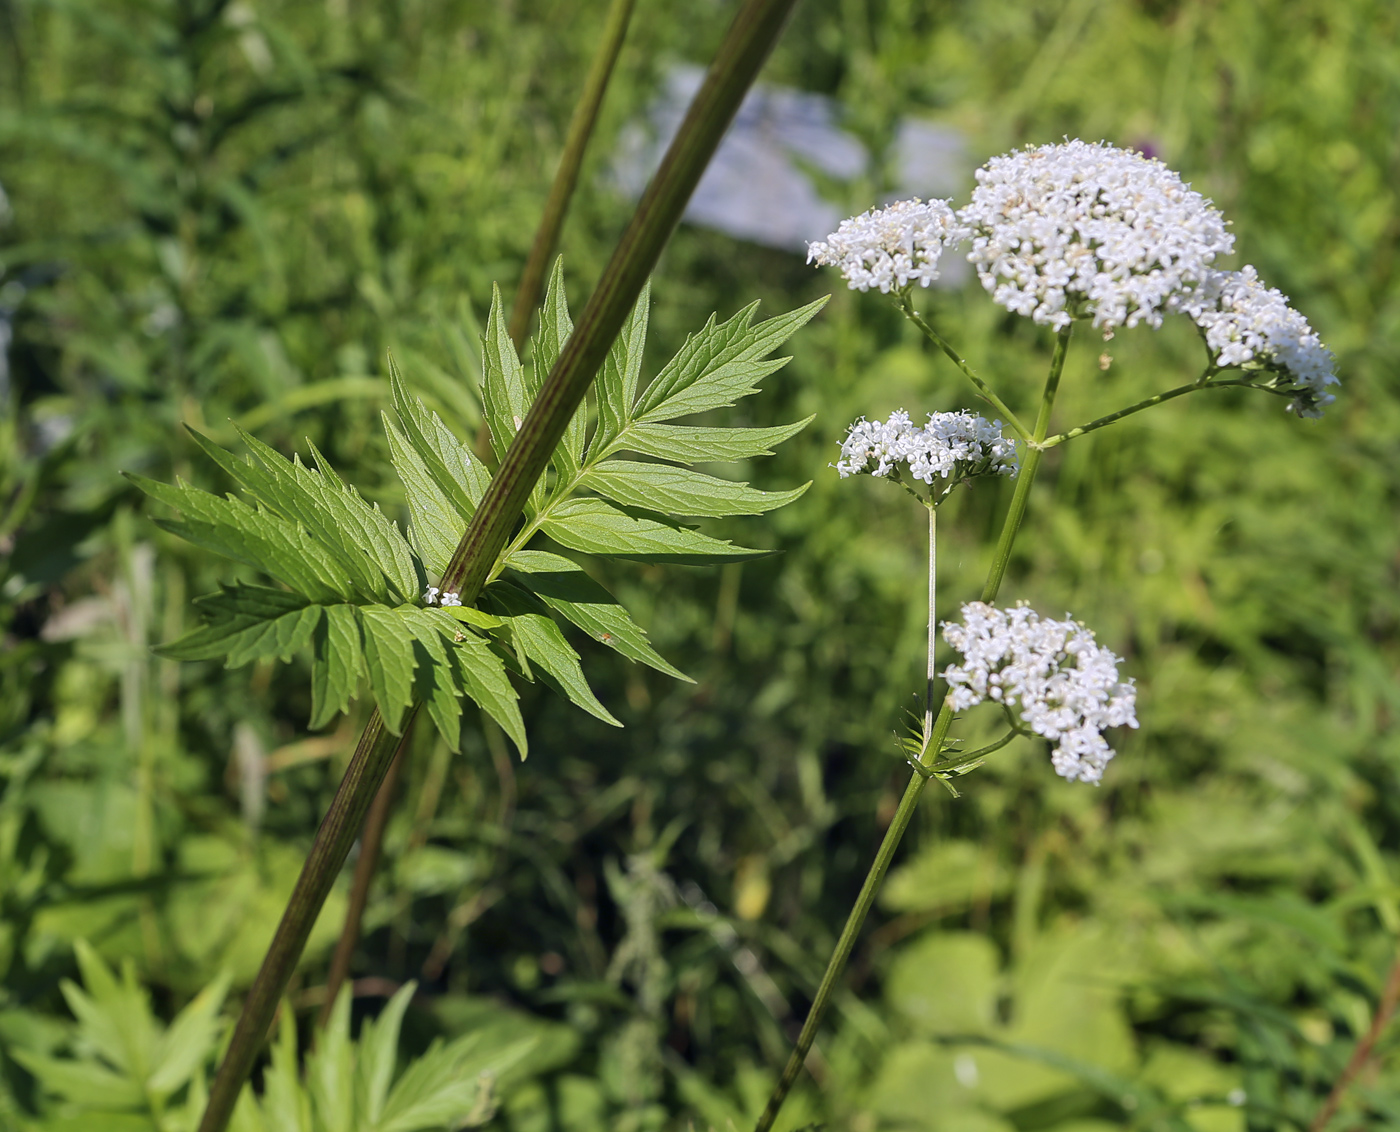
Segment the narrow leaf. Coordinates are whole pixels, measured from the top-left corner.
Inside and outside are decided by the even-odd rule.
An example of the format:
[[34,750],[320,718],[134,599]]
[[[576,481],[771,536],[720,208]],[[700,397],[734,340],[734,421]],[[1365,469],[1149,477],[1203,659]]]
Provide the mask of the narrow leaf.
[[394,994],[376,1020],[367,1023],[360,1039],[359,1069],[364,1082],[365,1110],[362,1117],[369,1127],[377,1127],[382,1115],[396,1065],[399,1035],[404,1014],[416,988],[416,982],[409,981]]
[[393,466],[404,487],[409,510],[409,529],[412,544],[433,580],[441,576],[466,526],[466,520],[443,492],[425,463],[398,428],[384,415],[384,424]]
[[142,1107],[147,1099],[139,1083],[109,1070],[98,1063],[46,1057],[16,1048],[9,1054],[36,1078],[46,1090],[90,1108],[130,1109]]
[[763,557],[770,552],[743,548],[664,521],[661,517],[621,508],[600,499],[569,499],[554,508],[541,525],[541,529],[559,544],[583,552],[641,561],[661,561],[685,564],[709,564],[727,560]]
[[749,488],[746,484],[725,480],[665,464],[611,460],[591,468],[583,482],[586,486],[621,504],[676,515],[711,516],[754,515],[786,505],[803,495],[810,483],[786,492],[767,492]]
[[355,607],[344,604],[325,606],[324,615],[313,636],[314,648],[312,674],[312,713],[309,727],[314,730],[323,726],[336,715],[346,710],[357,691],[364,664]]
[[439,489],[458,513],[465,527],[490,482],[489,473],[467,446],[461,443],[435,413],[428,411],[418,399],[408,394],[390,358],[392,403],[409,443],[417,454]]
[[598,457],[606,452],[631,420],[641,368],[649,321],[650,287],[649,282],[644,288],[626,323],[615,340],[597,380],[598,420],[590,451]]
[[159,1096],[167,1097],[189,1081],[203,1066],[213,1051],[222,1026],[219,1013],[231,980],[229,973],[223,973],[197,995],[179,1014],[161,1039],[152,1071],[146,1082],[147,1089]]
[[307,535],[299,525],[267,511],[255,510],[236,498],[220,498],[179,481],[171,486],[126,472],[126,477],[150,496],[181,511],[188,517],[182,521],[158,520],[158,525],[190,542],[256,568],[316,602],[330,602],[352,598],[353,593],[344,564],[337,561],[325,547]]
[[749,323],[758,304],[751,304],[721,325],[712,318],[702,331],[688,338],[683,347],[646,390],[635,408],[635,420],[650,423],[732,404],[739,399],[755,392],[761,379],[786,364],[787,359],[768,359],[768,355],[815,315],[828,300],[826,296],[806,306],[751,327]]
[[760,428],[740,428],[706,427],[660,424],[633,424],[622,437],[619,448],[681,463],[719,462],[740,460],[773,454],[772,449],[804,429],[814,418],[810,416],[804,420],[785,425]]
[[451,665],[443,638],[433,614],[439,611],[406,608],[398,611],[415,638],[415,695],[425,705],[430,717],[453,753],[460,751],[461,711],[461,686]]
[[493,298],[483,342],[484,390],[485,413],[491,434],[492,446],[498,460],[504,456],[529,407],[530,395],[525,382],[524,372],[509,336],[499,286],[493,286]]
[[361,607],[360,612],[364,654],[371,689],[386,725],[392,734],[401,736],[405,716],[412,701],[414,669],[416,665],[413,635],[404,624],[401,616],[384,607]]
[[174,660],[191,661],[224,658],[226,668],[234,668],[272,655],[285,662],[308,644],[322,616],[322,606],[308,604],[305,598],[286,591],[241,584],[223,585],[220,592],[198,598],[194,602],[207,623],[173,642],[156,648],[158,654]]
[[523,550],[512,553],[506,561],[516,581],[594,639],[632,660],[645,664],[674,678],[688,682],[693,681],[661,657],[651,646],[643,629],[635,623],[622,605],[600,584],[575,563],[561,556],[542,551]]
[[[531,402],[558,358],[573,329],[567,303],[563,272],[563,256],[558,256],[555,262],[540,315],[539,328],[533,339],[532,380],[528,386]],[[556,463],[561,473],[567,475],[577,468],[582,457],[587,422],[587,404],[582,401],[567,427],[556,455]]]
[[559,627],[548,614],[543,603],[527,592],[508,584],[498,584],[488,589],[487,594],[504,614],[513,640],[519,649],[540,671],[541,679],[558,693],[597,718],[615,726],[623,726],[600,702],[589,686],[583,672],[578,654],[568,643]]
[[517,747],[523,760],[528,754],[528,741],[518,702],[518,694],[509,679],[503,662],[492,650],[488,642],[473,634],[466,634],[454,650],[449,650],[457,664],[457,669],[467,694],[500,725]]

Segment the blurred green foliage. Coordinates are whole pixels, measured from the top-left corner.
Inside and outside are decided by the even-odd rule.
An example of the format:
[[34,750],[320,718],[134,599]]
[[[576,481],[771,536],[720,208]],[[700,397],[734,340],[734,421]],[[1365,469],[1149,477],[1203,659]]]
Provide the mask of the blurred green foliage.
[[[1400,498],[1400,210],[1400,12],[1381,0],[810,1],[800,7],[767,76],[838,98],[848,128],[883,153],[901,116],[922,114],[963,129],[977,161],[1019,143],[1075,136],[1150,147],[1225,209],[1245,261],[1288,294],[1340,356],[1341,400],[1316,427],[1243,393],[1186,398],[1055,450],[1046,460],[1004,594],[1071,611],[1130,662],[1142,719],[1097,791],[1061,782],[1030,743],[999,752],[954,801],[932,791],[855,961],[833,1022],[780,1126],[939,1132],[1191,1128],[1204,1132],[1306,1127],[1369,1022],[1398,942]],[[478,429],[476,310],[518,276],[604,4],[276,0],[3,0],[0,20],[0,178],[9,202],[0,236],[0,317],[12,331],[0,408],[0,1124],[20,1126],[51,1102],[24,1063],[78,1049],[60,990],[79,940],[135,970],[168,1020],[222,972],[246,987],[361,720],[309,736],[306,668],[178,666],[149,652],[193,623],[190,600],[229,576],[223,564],[157,531],[117,469],[214,488],[180,424],[232,441],[231,418],[286,453],[308,434],[344,474],[397,514],[378,426],[386,352],[460,435]],[[759,486],[817,480],[803,500],[772,516],[706,526],[783,553],[713,573],[649,566],[598,569],[695,685],[677,686],[594,647],[583,659],[603,701],[628,725],[620,734],[524,687],[533,756],[521,769],[490,722],[465,728],[463,756],[417,732],[357,962],[359,1018],[400,982],[422,980],[401,1044],[406,1055],[472,1030],[489,995],[555,1024],[553,1052],[507,1090],[493,1126],[524,1132],[742,1126],[757,1113],[906,775],[893,734],[922,684],[922,526],[912,501],[823,471],[851,418],[973,405],[962,379],[876,297],[842,292],[793,345],[795,360],[725,424],[817,420],[752,477]],[[605,177],[606,153],[669,59],[705,60],[733,5],[672,6],[640,4],[562,245],[574,281],[593,280],[628,211]],[[726,316],[758,296],[770,316],[838,286],[793,257],[682,227],[657,271],[650,351],[662,359],[714,308]],[[1068,425],[1179,382],[1199,349],[1183,327],[1074,345],[1058,413]],[[1049,357],[1045,338],[973,289],[921,295],[927,313],[1018,410],[1029,401]],[[975,595],[1006,494],[983,486],[945,509],[940,589],[948,609]],[[1400,1127],[1394,1045],[1383,1042],[1336,1126]],[[344,899],[330,902],[306,955],[298,1002],[314,1004]],[[887,187],[878,170],[837,190],[856,213]]]

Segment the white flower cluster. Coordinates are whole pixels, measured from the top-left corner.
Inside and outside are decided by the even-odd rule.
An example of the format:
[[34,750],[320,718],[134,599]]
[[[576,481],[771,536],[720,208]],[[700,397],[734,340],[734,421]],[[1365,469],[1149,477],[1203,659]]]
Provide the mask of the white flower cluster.
[[886,294],[916,281],[925,288],[938,277],[938,264],[943,251],[964,241],[968,235],[948,202],[936,200],[925,203],[917,199],[897,202],[884,209],[873,209],[841,223],[837,231],[825,240],[809,244],[808,262],[838,267],[851,289],[865,291],[875,287]]
[[1100,733],[1109,726],[1137,727],[1134,684],[1118,680],[1119,657],[1097,645],[1093,633],[1077,622],[1042,619],[1023,603],[1007,611],[979,602],[963,605],[963,623],[943,623],[944,639],[963,656],[963,664],[948,667],[943,675],[949,684],[953,710],[964,710],[989,699],[1018,709],[1022,720],[1031,730],[1056,744],[1051,756],[1054,769],[1066,779],[1097,783],[1114,753]]
[[903,462],[912,477],[930,485],[936,477],[960,479],[974,475],[993,474],[1014,475],[1017,469],[1015,440],[1002,436],[1000,421],[992,422],[966,411],[930,414],[926,426],[915,426],[906,412],[898,410],[884,422],[859,419],[852,426],[841,448],[841,459],[835,466],[842,478],[865,473],[880,477],[888,476]]
[[1159,161],[1106,144],[1076,141],[1030,148],[991,159],[978,173],[970,204],[958,213],[959,220],[973,231],[973,249],[968,257],[995,301],[1007,309],[1059,330],[1081,314],[1092,314],[1095,327],[1136,326],[1141,320],[1159,328],[1168,299],[1203,282],[1216,256],[1230,253],[1234,243],[1221,213]]
[[458,607],[462,605],[458,593],[454,592],[441,592],[438,587],[430,587],[423,595],[424,604],[430,605],[439,604],[443,607]]
[[1198,289],[1175,304],[1201,328],[1213,357],[1221,367],[1261,366],[1279,372],[1300,388],[1288,408],[1303,417],[1320,418],[1323,408],[1336,400],[1326,387],[1339,382],[1334,372],[1334,356],[1312,329],[1304,316],[1290,306],[1286,295],[1265,285],[1251,265],[1239,271],[1212,272]]

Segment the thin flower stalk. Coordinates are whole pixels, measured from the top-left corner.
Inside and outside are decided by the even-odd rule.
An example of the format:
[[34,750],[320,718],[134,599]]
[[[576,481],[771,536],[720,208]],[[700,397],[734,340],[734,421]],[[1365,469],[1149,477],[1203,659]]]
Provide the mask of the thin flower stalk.
[[[796,1044],[755,1127],[755,1132],[769,1132],[790,1090],[798,1078],[865,921],[932,774],[915,769],[912,775],[836,944]],[[1057,332],[1055,347],[1036,423],[1017,483],[981,600],[994,602],[1029,501],[1030,487],[1037,472],[1043,450],[1037,446],[1045,437],[1063,369],[1072,323]],[[955,715],[947,696],[931,726],[926,723],[921,763],[925,771],[935,768]],[[930,583],[932,621],[934,588]],[[934,643],[931,631],[929,642],[930,659]]]
[[[439,589],[458,594],[464,605],[474,604],[528,498],[633,306],[720,141],[787,21],[796,0],[748,0],[739,10],[658,171],[643,196],[572,335],[527,414],[447,568]],[[198,1132],[223,1132],[317,917],[391,763],[397,742],[375,709],[311,848],[268,952],[249,991],[209,1095]]]

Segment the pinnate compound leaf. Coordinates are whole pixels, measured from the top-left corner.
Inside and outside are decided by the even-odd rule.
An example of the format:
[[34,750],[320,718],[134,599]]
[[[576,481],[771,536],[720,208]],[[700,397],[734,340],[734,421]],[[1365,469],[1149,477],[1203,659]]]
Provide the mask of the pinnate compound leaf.
[[598,420],[590,452],[603,454],[630,423],[640,375],[649,320],[650,288],[649,282],[643,289],[637,302],[610,350],[597,380]]
[[313,636],[312,697],[312,715],[309,726],[313,730],[322,727],[336,715],[346,710],[357,691],[364,669],[360,632],[355,607],[347,604],[325,606],[324,615]]
[[772,449],[804,429],[815,417],[809,417],[789,425],[755,428],[733,428],[654,424],[636,424],[627,430],[622,447],[630,451],[680,463],[719,462],[740,460],[773,454]]
[[413,635],[404,623],[404,618],[393,610],[382,607],[362,607],[360,611],[364,655],[371,689],[386,726],[393,735],[402,735],[404,719],[412,702],[414,670],[416,663]]
[[226,668],[235,668],[255,660],[272,657],[285,661],[308,644],[323,614],[322,606],[309,604],[305,598],[286,591],[239,583],[222,586],[220,592],[195,599],[195,604],[207,622],[173,642],[156,648],[158,654],[177,661],[196,661],[224,658]]
[[529,408],[532,392],[527,386],[524,371],[509,336],[499,287],[494,285],[492,303],[483,342],[484,386],[483,391],[486,416],[491,435],[492,447],[498,461],[503,457]]
[[615,506],[602,499],[567,499],[553,508],[541,525],[543,531],[561,545],[583,552],[640,561],[669,562],[683,564],[704,564],[765,556],[770,552],[743,548],[664,521],[661,517]]
[[622,605],[601,585],[570,559],[549,552],[522,550],[513,552],[506,561],[513,579],[594,639],[630,659],[647,665],[678,680],[693,682],[690,678],[670,664],[652,648],[643,629],[635,623]]
[[185,513],[184,521],[158,520],[158,525],[189,542],[251,566],[280,581],[314,602],[331,602],[350,599],[354,594],[342,567],[326,549],[297,524],[264,510],[256,510],[236,498],[220,498],[177,480],[176,485],[167,485],[127,472],[127,478],[152,497]]
[[711,516],[754,515],[786,505],[803,495],[811,483],[786,492],[766,492],[749,488],[746,484],[722,479],[667,464],[609,460],[589,470],[584,483],[590,488],[620,504],[676,515]]
[[826,296],[806,306],[751,327],[750,323],[758,304],[754,302],[720,325],[713,316],[702,331],[688,338],[682,348],[645,391],[632,414],[638,422],[652,423],[731,404],[757,391],[757,382],[786,364],[788,359],[768,359],[768,355],[817,313],[828,300]]
[[541,601],[527,592],[509,584],[498,583],[487,590],[487,597],[502,613],[516,647],[539,672],[542,680],[552,687],[554,691],[604,722],[621,727],[621,723],[602,705],[586,681],[578,654],[569,644]]

